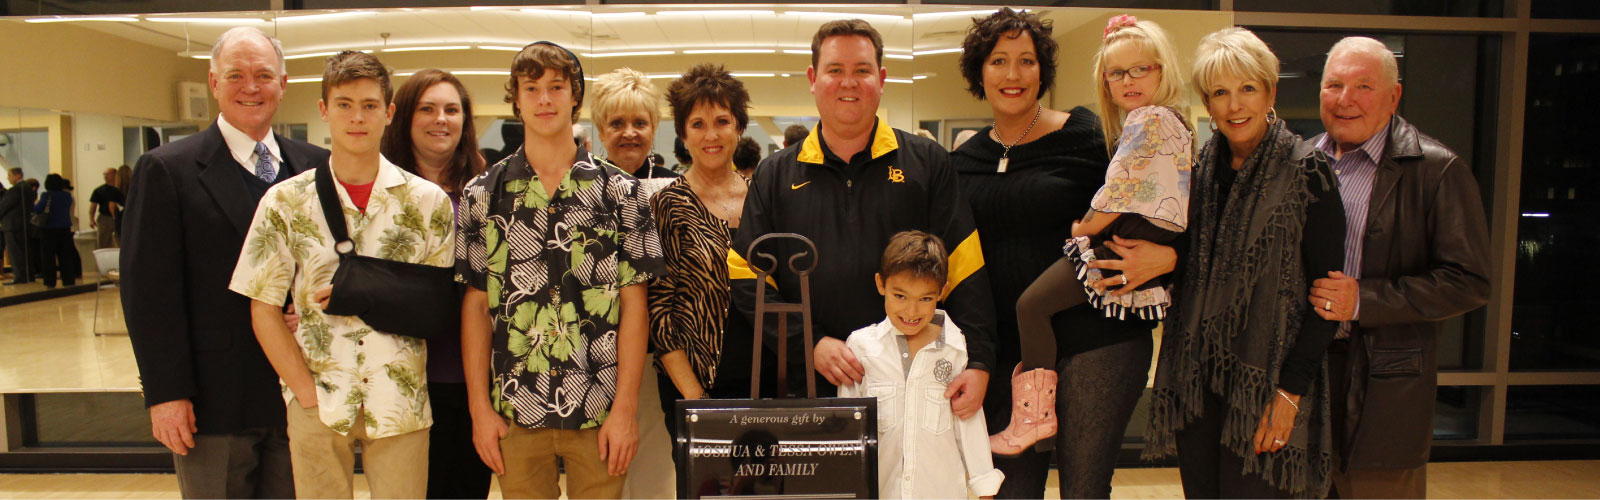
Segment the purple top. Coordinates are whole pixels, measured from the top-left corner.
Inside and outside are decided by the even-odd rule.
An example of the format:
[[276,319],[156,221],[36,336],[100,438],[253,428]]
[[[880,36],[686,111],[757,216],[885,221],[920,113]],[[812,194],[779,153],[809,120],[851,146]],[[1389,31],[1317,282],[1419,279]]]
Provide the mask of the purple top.
[[[465,383],[461,346],[461,338],[458,331],[453,335],[448,334],[436,336],[428,341],[428,355],[426,368],[428,381],[440,383]],[[451,191],[447,194],[459,218],[460,192]]]

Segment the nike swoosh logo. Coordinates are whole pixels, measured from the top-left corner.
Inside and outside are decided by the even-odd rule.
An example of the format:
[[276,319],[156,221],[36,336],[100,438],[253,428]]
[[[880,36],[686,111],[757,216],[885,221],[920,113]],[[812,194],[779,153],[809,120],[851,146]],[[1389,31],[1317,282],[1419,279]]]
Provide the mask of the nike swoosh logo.
[[797,190],[809,184],[812,181],[805,181],[807,182],[796,184],[792,184],[791,187],[792,190]]

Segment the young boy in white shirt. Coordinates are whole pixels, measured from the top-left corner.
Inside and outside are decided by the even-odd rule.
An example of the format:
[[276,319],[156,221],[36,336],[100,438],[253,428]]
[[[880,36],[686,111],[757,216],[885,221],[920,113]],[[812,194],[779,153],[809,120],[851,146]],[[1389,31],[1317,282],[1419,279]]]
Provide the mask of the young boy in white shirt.
[[884,296],[885,321],[854,331],[845,343],[866,369],[861,383],[840,387],[839,397],[874,397],[878,399],[879,496],[884,499],[966,497],[966,490],[988,499],[997,492],[1005,476],[993,467],[983,412],[963,420],[955,417],[945,393],[951,380],[967,365],[968,355],[964,336],[944,311],[935,308],[947,284],[948,259],[940,238],[921,231],[904,231],[893,236],[885,250],[875,279],[879,293]]

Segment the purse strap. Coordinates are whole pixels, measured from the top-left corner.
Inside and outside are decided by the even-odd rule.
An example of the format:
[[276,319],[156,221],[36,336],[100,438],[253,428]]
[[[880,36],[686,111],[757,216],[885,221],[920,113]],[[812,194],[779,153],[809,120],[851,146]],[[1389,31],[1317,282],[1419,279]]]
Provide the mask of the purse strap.
[[331,167],[325,164],[316,168],[314,174],[317,193],[327,225],[333,237],[335,251],[342,256],[353,252],[354,244],[349,240],[346,222],[342,212],[342,205],[335,189]]

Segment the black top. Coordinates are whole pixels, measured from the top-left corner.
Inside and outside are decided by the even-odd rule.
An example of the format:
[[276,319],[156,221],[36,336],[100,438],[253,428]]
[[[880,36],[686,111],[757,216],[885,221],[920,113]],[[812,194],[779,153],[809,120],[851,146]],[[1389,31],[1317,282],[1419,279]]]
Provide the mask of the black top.
[[108,184],[102,184],[93,191],[89,201],[93,204],[97,204],[96,216],[111,216],[115,214],[110,204],[114,203],[119,206],[115,212],[121,212],[120,207],[124,202],[123,193],[117,188]]
[[[1327,277],[1329,272],[1342,270],[1344,258],[1344,233],[1316,229],[1342,225],[1345,218],[1344,208],[1335,184],[1324,187],[1320,182],[1308,182],[1307,186],[1314,198],[1307,206],[1301,249],[1306,284]],[[1279,387],[1292,394],[1304,396],[1321,363],[1327,347],[1337,330],[1339,322],[1325,320],[1309,310],[1299,330],[1295,345],[1285,360],[1280,372]],[[1217,165],[1216,172],[1219,193],[1229,193],[1237,179],[1237,171],[1227,165]],[[1218,154],[1219,162],[1226,162],[1232,156],[1227,152],[1226,141],[1222,141]],[[1215,214],[1203,214],[1208,217],[1221,217],[1229,199],[1223,196]],[[1326,172],[1329,178],[1334,178],[1333,172]]]
[[[1070,236],[1070,224],[1087,212],[1093,194],[1102,186],[1110,158],[1095,114],[1084,107],[1073,108],[1064,127],[1037,140],[1011,148],[1007,173],[996,173],[996,166],[1004,148],[990,137],[990,128],[985,128],[950,155],[959,173],[962,193],[971,208],[981,241],[997,317],[996,339],[1001,366],[1009,367],[1021,358],[1015,304],[1022,293],[1045,269],[1062,257],[1064,243]],[[1086,305],[1064,311],[1052,318],[1061,355],[1070,355],[1121,342],[1148,337],[1158,321],[1105,318],[1102,311]]]

